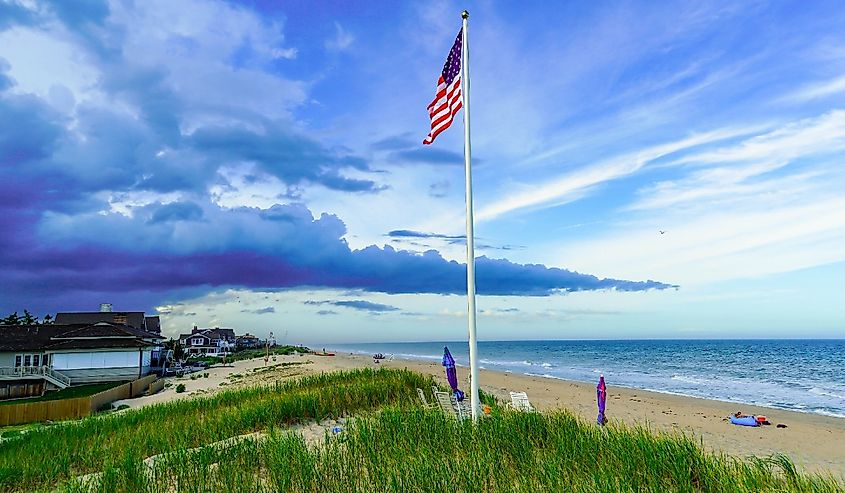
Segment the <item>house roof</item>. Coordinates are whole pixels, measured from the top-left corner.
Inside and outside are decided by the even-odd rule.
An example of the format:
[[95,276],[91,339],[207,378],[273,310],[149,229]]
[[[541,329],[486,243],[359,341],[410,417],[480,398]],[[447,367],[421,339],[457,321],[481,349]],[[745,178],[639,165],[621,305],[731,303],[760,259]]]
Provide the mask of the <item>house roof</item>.
[[216,328],[202,332],[212,338],[234,340],[236,337],[233,329],[228,329]]
[[196,332],[198,333],[182,334],[179,337],[180,340],[195,337],[202,337],[202,338],[210,340],[211,338],[207,335],[206,334],[201,332]]
[[8,351],[31,350],[42,349],[51,342],[51,338],[69,329],[67,325],[42,325],[18,326],[0,325],[0,351]]
[[145,327],[145,317],[144,312],[60,312],[56,314],[55,323],[60,324],[82,324],[91,325],[100,322],[115,324],[125,324],[143,330]]
[[128,348],[149,347],[156,344],[148,339],[161,339],[161,337],[128,326],[102,323],[92,325],[78,324],[52,324],[21,326],[0,325],[0,351],[8,352],[13,351],[39,351],[63,349],[83,349],[124,347]]
[[69,330],[53,338],[60,339],[85,338],[137,338],[155,340],[162,340],[164,337],[131,326],[118,324],[112,324],[101,322],[95,324]]
[[44,348],[51,351],[73,349],[98,349],[129,348],[134,349],[154,346],[151,343],[134,339],[102,339],[100,340],[86,339],[80,340],[66,340],[57,342]]

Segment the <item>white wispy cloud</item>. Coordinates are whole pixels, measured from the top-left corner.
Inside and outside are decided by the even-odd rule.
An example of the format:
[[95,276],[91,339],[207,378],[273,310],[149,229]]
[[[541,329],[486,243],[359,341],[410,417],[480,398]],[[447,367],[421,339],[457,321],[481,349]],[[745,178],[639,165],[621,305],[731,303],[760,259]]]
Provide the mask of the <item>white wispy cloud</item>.
[[640,170],[651,162],[674,153],[702,145],[736,137],[747,133],[748,129],[727,129],[693,135],[684,139],[654,146],[611,158],[598,164],[549,180],[545,183],[519,186],[520,191],[507,195],[501,199],[480,209],[475,217],[480,221],[494,219],[507,213],[528,208],[555,206],[576,200],[588,192],[590,188],[605,182],[628,176]]
[[784,98],[786,101],[800,102],[807,101],[832,95],[838,93],[845,92],[845,75],[834,79],[822,82],[814,83],[805,86]]
[[[579,268],[594,268],[594,272],[621,272],[629,276],[651,276],[683,284],[697,284],[783,273],[845,260],[845,200],[840,193],[845,184],[841,153],[845,148],[845,112],[835,111],[819,116],[788,123],[778,128],[720,148],[689,154],[671,164],[680,176],[642,187],[637,200],[620,210],[618,220],[602,236],[561,245],[555,255],[558,260],[577,259]],[[659,235],[657,230],[667,230],[666,235]]]
[[329,51],[335,51],[337,52],[346,50],[355,42],[355,37],[343,28],[340,23],[336,22],[334,23],[335,31],[335,36],[325,42],[325,48]]

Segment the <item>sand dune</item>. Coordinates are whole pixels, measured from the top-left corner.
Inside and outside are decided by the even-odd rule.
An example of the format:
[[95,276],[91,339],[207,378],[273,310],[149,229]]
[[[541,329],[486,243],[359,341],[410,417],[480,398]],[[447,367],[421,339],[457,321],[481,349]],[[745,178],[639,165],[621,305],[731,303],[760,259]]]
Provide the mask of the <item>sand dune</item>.
[[[845,419],[710,400],[615,387],[611,380],[608,384],[607,414],[610,421],[644,425],[656,430],[691,434],[700,440],[707,449],[742,457],[751,455],[764,456],[783,452],[807,471],[829,473],[845,478]],[[344,369],[385,366],[392,368],[406,368],[434,376],[445,384],[445,373],[439,363],[399,360],[377,364],[370,357],[346,354],[331,357],[311,356],[280,356],[266,365],[263,359],[240,361],[229,367],[213,367],[208,370],[208,378],[170,380],[174,384],[157,395],[119,402],[134,407],[217,392],[228,388],[269,383],[301,375]],[[521,390],[527,392],[532,403],[541,411],[566,409],[589,421],[596,419],[595,388],[592,384],[482,370],[480,376],[481,388],[506,402],[510,390]],[[736,411],[767,416],[772,425],[756,428],[731,425],[725,418]],[[458,367],[458,377],[463,384],[467,381],[468,369]],[[176,383],[186,384],[186,393],[175,394]],[[786,424],[788,428],[775,428],[778,423]]]

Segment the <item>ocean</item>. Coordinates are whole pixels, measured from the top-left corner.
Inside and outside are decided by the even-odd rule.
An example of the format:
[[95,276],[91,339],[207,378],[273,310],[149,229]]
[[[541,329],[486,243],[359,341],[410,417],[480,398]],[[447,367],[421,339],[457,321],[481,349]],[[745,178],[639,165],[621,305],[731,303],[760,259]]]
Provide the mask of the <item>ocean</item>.
[[[643,340],[603,341],[520,341],[478,342],[480,368],[544,377],[585,382],[596,382],[600,373],[604,374],[609,387],[619,386],[687,396],[706,398],[845,418],[845,340]],[[468,348],[466,342],[417,342],[332,345],[333,350],[362,354],[393,354],[399,358],[429,361],[440,361],[444,344],[448,346],[459,365],[468,366]]]

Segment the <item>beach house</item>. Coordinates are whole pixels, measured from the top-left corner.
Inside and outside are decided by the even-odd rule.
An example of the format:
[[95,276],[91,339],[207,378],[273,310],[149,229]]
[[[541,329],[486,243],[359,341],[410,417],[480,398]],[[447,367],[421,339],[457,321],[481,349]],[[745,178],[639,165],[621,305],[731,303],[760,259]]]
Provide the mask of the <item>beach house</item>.
[[128,325],[103,322],[95,323],[18,325],[12,326],[0,325],[0,399],[42,395],[45,391],[66,388],[73,385],[125,381],[129,381],[146,375],[156,370],[156,356],[161,348],[162,336]]
[[263,345],[262,341],[256,336],[248,333],[237,337],[236,342],[236,347],[239,349],[253,349],[262,347]]
[[193,355],[221,356],[232,352],[236,346],[237,338],[233,329],[216,327],[212,329],[200,329],[195,325],[190,334],[181,334],[179,337],[179,343],[183,347],[186,354]]

